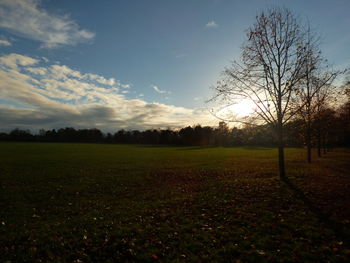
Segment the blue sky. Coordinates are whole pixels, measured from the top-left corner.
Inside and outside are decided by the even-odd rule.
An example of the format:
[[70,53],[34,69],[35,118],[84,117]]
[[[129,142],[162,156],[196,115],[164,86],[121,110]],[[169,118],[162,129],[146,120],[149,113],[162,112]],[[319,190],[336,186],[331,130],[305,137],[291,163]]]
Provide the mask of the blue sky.
[[[116,127],[129,128],[171,127],[199,123],[210,124],[216,122],[208,114],[204,101],[210,97],[210,86],[216,83],[223,68],[229,64],[231,60],[239,58],[241,45],[245,38],[245,31],[254,21],[256,14],[265,8],[278,5],[289,8],[302,19],[309,20],[313,28],[321,35],[323,53],[332,64],[341,67],[350,66],[350,15],[350,0],[325,1],[276,1],[182,0],[137,1],[133,0],[124,1],[44,0],[0,0],[0,52],[3,68],[0,99],[1,115],[6,116],[2,129],[18,127],[23,128],[56,128],[62,125],[72,125],[80,127],[96,126],[105,130],[112,130]],[[14,78],[15,70],[20,74],[21,81],[30,85],[22,87],[26,92],[33,91],[28,96],[41,95],[33,102],[25,101],[17,94],[12,94],[9,90],[14,83],[5,82]],[[59,112],[66,108],[66,112],[61,112],[61,119],[47,114],[49,101],[54,101]],[[101,94],[89,99],[89,97],[100,88]],[[80,91],[74,90],[73,85],[86,87]],[[83,113],[83,109],[91,112]],[[81,96],[72,96],[77,93]]]

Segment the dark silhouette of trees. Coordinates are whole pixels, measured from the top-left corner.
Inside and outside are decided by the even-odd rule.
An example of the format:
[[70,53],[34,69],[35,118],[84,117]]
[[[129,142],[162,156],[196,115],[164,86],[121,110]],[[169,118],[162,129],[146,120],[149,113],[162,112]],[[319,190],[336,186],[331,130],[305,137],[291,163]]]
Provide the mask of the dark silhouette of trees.
[[[166,130],[156,129],[142,131],[134,130],[125,130],[121,129],[114,133],[103,133],[97,129],[75,129],[70,127],[59,129],[45,130],[41,129],[36,135],[27,130],[15,129],[8,133],[0,133],[0,141],[39,142],[63,142],[86,143],[107,143],[130,144],[167,145],[210,146],[257,146],[272,147],[276,146],[278,142],[274,128],[270,125],[261,125],[259,126],[246,124],[239,128],[237,127],[230,128],[226,123],[220,122],[216,128],[198,125],[192,127],[190,126],[178,130],[164,129]],[[328,108],[324,108],[315,119],[319,121],[322,128],[322,133],[320,146],[323,150],[338,146],[350,146],[350,104],[348,100],[347,102],[336,110]],[[300,132],[304,125],[304,121],[300,118],[288,122],[284,127],[285,133],[285,145],[291,147],[299,147],[304,145],[304,133]],[[314,141],[317,141],[317,136],[313,136]],[[317,126],[317,122],[312,125]]]
[[216,138],[217,144],[223,146],[223,145],[227,145],[229,140],[229,128],[226,122],[222,121],[220,121],[216,132],[217,136]]
[[29,130],[25,130],[15,129],[11,131],[9,135],[13,140],[18,141],[33,141],[34,139],[33,135],[31,134]]
[[[297,97],[295,98],[297,102],[294,107],[299,109],[298,113],[304,122],[304,133],[305,143],[307,147],[307,161],[311,164],[312,156],[312,147],[313,145],[312,140],[315,135],[317,136],[317,141],[318,149],[320,149],[322,128],[321,121],[321,113],[325,108],[329,107],[331,97],[334,92],[335,87],[331,85],[337,76],[343,72],[339,71],[334,71],[330,69],[325,60],[321,55],[318,41],[312,33],[309,26],[306,35],[306,41],[305,45],[306,55],[306,59],[305,64],[302,70],[302,75],[304,76],[298,84],[296,89]],[[320,150],[318,150],[318,154],[320,157]]]
[[346,101],[345,102],[340,108],[338,113],[339,115],[339,119],[338,117],[339,122],[338,124],[341,131],[339,135],[343,145],[350,147],[350,80],[348,80],[344,86],[344,93],[346,97]]
[[336,123],[336,119],[335,115],[336,113],[333,109],[329,108],[321,108],[321,109],[317,111],[314,122],[315,131],[315,142],[317,146],[317,151],[318,157],[322,157],[322,148],[323,150],[323,154],[324,154],[329,150],[330,150],[335,143],[335,134],[334,129],[333,127],[337,125]]

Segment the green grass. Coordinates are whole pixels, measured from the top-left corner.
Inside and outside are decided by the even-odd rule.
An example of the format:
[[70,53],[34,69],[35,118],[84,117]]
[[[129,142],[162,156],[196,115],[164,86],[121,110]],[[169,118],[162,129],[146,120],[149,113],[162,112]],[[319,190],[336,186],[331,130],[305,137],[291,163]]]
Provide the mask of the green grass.
[[[350,259],[350,245],[328,225],[321,222],[277,177],[277,150],[268,148],[217,148],[137,146],[121,145],[25,143],[0,143],[0,262],[157,262],[345,262]],[[316,158],[312,165],[305,164],[305,151],[301,149],[286,149],[287,174],[291,179],[306,195],[310,200],[345,230],[349,232],[350,206],[350,150],[338,149],[322,158]]]

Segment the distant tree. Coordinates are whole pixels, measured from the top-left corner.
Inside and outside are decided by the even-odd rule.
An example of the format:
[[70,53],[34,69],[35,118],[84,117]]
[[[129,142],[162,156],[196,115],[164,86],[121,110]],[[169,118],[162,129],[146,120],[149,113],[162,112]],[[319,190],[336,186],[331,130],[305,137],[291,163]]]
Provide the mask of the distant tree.
[[34,137],[29,130],[13,129],[9,134],[9,139],[13,141],[34,141]]
[[266,123],[273,127],[276,135],[277,135],[279,163],[279,174],[282,179],[286,178],[284,155],[284,128],[286,124],[297,112],[295,108],[291,106],[291,101],[294,96],[297,85],[305,76],[303,70],[307,62],[308,52],[306,45],[306,31],[290,10],[283,8],[273,8],[261,13],[256,17],[256,22],[247,30],[247,40],[242,47],[242,53],[241,62],[235,62],[223,72],[223,78],[220,80],[215,88],[216,93],[214,99],[220,99],[225,103],[238,103],[243,100],[251,100],[255,105],[255,116],[262,123]]
[[122,129],[118,131],[114,134],[113,139],[113,141],[116,143],[127,143],[127,134],[126,134],[127,132],[123,129]]
[[301,147],[304,145],[305,141],[305,133],[301,132],[304,128],[305,124],[304,120],[300,118],[295,118],[287,123],[286,122],[285,129],[286,137],[285,142],[286,146],[292,147]]
[[340,140],[342,145],[349,147],[350,145],[350,76],[349,78],[344,85],[344,94],[346,98],[345,102],[343,104],[340,108],[338,112],[339,122],[339,134]]
[[195,145],[204,145],[205,137],[204,138],[205,134],[204,135],[203,130],[201,126],[200,125],[196,125],[193,129],[193,139],[192,144]]
[[180,129],[179,133],[180,139],[182,143],[182,144],[189,145],[193,145],[194,139],[194,132],[192,127],[189,126],[181,129]]
[[229,131],[230,133],[229,127],[227,123],[223,121],[221,121],[220,120],[219,125],[216,131],[217,140],[217,144],[221,146],[226,145],[227,145],[229,137]]
[[105,138],[105,142],[108,143],[113,143],[113,135],[112,134],[108,132]]
[[323,154],[325,154],[335,143],[335,128],[337,124],[336,117],[336,112],[332,109],[328,107],[323,107],[316,112],[315,121],[315,127],[316,131],[315,133],[317,149],[317,153],[320,158],[322,154],[322,147],[323,149]]
[[299,109],[298,113],[304,122],[304,137],[307,148],[307,161],[311,164],[312,156],[312,140],[315,130],[318,135],[318,145],[320,145],[320,141],[321,125],[320,121],[317,122],[318,126],[313,128],[311,124],[316,123],[316,117],[320,115],[322,110],[330,103],[330,99],[334,88],[331,84],[334,80],[341,72],[331,70],[327,64],[325,59],[321,56],[321,52],[319,48],[319,41],[311,31],[310,27],[308,27],[305,39],[306,60],[301,74],[304,76],[298,84],[296,101],[297,103],[293,106]]
[[9,135],[7,133],[3,132],[1,132],[0,135],[0,141],[9,141]]
[[242,130],[237,127],[233,127],[230,132],[230,137],[229,141],[231,146],[240,146],[244,144],[244,134]]

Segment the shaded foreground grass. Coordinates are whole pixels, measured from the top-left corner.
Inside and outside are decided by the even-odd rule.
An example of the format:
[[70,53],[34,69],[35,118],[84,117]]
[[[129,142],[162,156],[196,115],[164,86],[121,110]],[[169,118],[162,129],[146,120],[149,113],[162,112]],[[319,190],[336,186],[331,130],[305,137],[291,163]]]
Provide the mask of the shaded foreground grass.
[[287,171],[291,181],[300,189],[312,204],[326,214],[345,232],[340,236],[327,223],[320,221],[318,216],[284,184],[277,177],[277,150],[266,148],[224,148],[152,147],[117,145],[2,143],[0,147],[0,261],[22,262],[26,261],[59,262],[221,262],[345,262],[350,260],[350,246],[344,238],[349,231],[350,207],[350,150],[339,149],[309,165],[304,162],[305,151],[301,149],[286,149]]

